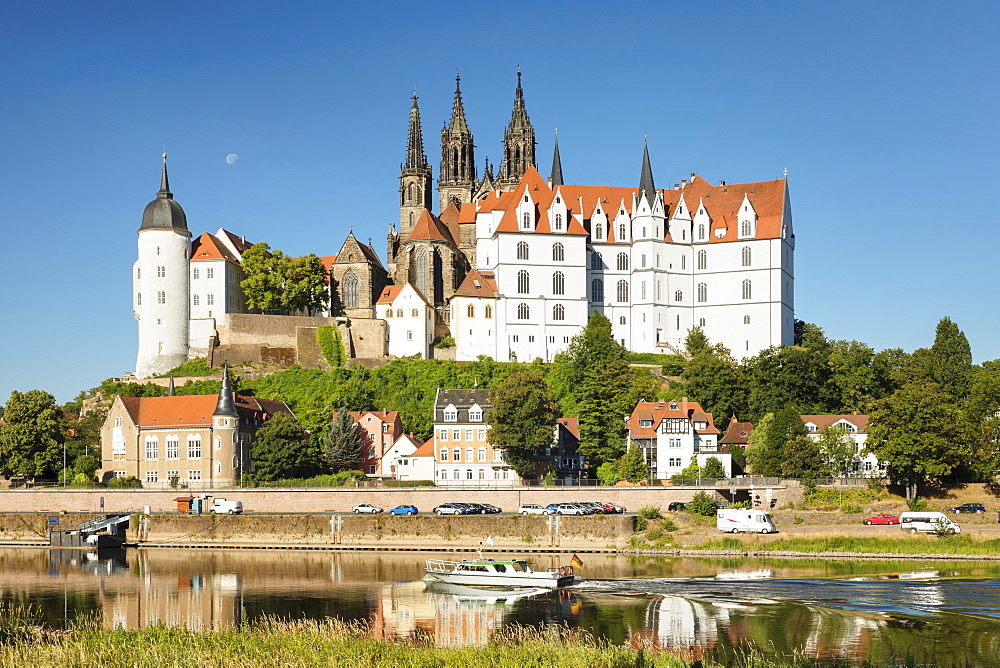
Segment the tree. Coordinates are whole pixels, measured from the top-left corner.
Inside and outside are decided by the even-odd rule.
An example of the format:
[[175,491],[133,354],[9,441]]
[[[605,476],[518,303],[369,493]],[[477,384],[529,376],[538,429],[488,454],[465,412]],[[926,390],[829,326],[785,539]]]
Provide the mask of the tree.
[[966,336],[950,318],[944,317],[938,323],[934,342],[930,349],[931,355],[930,379],[938,384],[942,391],[961,399],[967,397],[972,378],[972,355],[970,346]]
[[281,303],[284,308],[290,311],[301,310],[311,315],[313,311],[323,310],[329,302],[329,287],[326,268],[321,260],[314,254],[310,254],[296,259],[286,258],[281,273],[284,278],[283,291],[281,297]]
[[918,485],[947,475],[969,455],[972,439],[968,423],[965,416],[956,405],[953,397],[932,383],[909,383],[880,403],[870,415],[866,451],[874,453],[878,459],[886,464],[889,479],[905,486],[907,499],[916,498]]
[[694,356],[699,352],[710,347],[710,340],[699,325],[689,329],[685,339],[685,349],[690,355]]
[[826,473],[827,469],[817,442],[807,436],[799,435],[788,441],[784,448],[784,456],[781,466],[781,473],[783,477],[802,478],[816,478]]
[[970,464],[975,474],[982,478],[990,478],[1000,472],[1000,410],[1000,365],[988,361],[974,377],[965,406],[965,412],[973,430],[974,444],[974,451]]
[[593,464],[616,460],[625,453],[626,444],[624,419],[634,408],[639,398],[637,390],[633,384],[633,371],[624,360],[613,360],[596,364],[586,371],[580,389],[580,398],[578,411],[580,438],[579,451],[588,457]]
[[31,390],[25,393],[13,391],[3,410],[4,423],[0,425],[0,472],[7,476],[14,474],[34,477],[55,474],[62,469],[63,445],[66,435],[66,421],[62,412],[52,395],[40,390]]
[[703,478],[712,479],[721,479],[726,477],[725,468],[721,460],[715,457],[709,457],[706,461],[701,473]]
[[807,432],[795,406],[786,406],[776,413],[767,415],[756,425],[748,441],[747,459],[754,474],[766,477],[776,477],[782,475],[782,464],[785,458],[785,447],[788,442],[798,436],[805,436]]
[[817,443],[819,451],[826,466],[834,475],[847,476],[853,472],[854,466],[858,453],[858,449],[854,440],[847,431],[838,425],[830,425],[821,430]]
[[795,405],[805,413],[828,413],[839,407],[836,389],[831,382],[826,349],[821,347],[811,349],[802,347],[772,347],[762,351],[755,357],[745,362],[750,389],[748,414],[752,421],[769,412],[777,414],[784,406]]
[[718,419],[734,415],[744,414],[747,406],[748,393],[743,371],[726,348],[719,344],[699,350],[689,362],[682,373],[682,377],[686,383],[686,390],[689,397],[700,404],[706,412],[711,413]]
[[626,349],[612,338],[612,326],[609,319],[595,311],[590,316],[587,324],[581,332],[572,338],[564,353],[557,354],[548,376],[551,381],[553,389],[560,398],[560,405],[564,415],[576,416],[581,400],[582,388],[587,371],[596,366],[613,362],[624,362],[626,358]]
[[617,464],[616,470],[618,478],[628,480],[644,480],[650,477],[650,471],[643,454],[640,448],[633,443],[622,457]]
[[277,250],[272,253],[267,243],[257,243],[243,253],[241,265],[246,275],[240,284],[245,294],[247,307],[251,309],[258,309],[265,313],[273,313],[281,310],[283,288],[285,280],[284,271],[284,254]]
[[828,361],[831,371],[830,381],[836,390],[838,406],[833,409],[837,412],[863,413],[871,409],[874,401],[882,397],[871,365],[875,355],[873,349],[865,344],[855,341],[833,341],[829,347]]
[[318,473],[321,467],[321,458],[319,450],[310,443],[299,422],[294,416],[284,413],[276,413],[257,432],[255,441],[251,449],[252,460],[254,464],[256,477],[263,480],[277,480],[291,478],[310,477]]
[[704,491],[699,491],[693,497],[691,501],[686,504],[685,510],[693,514],[704,516],[715,516],[717,513],[718,505],[713,497]]
[[523,371],[510,375],[498,387],[491,391],[490,398],[493,407],[488,416],[489,427],[488,440],[494,447],[503,448],[505,461],[513,467],[521,477],[529,477],[533,472],[532,451],[551,446],[554,439],[555,420],[558,416],[555,408],[556,403],[551,391],[538,371]]
[[332,472],[359,469],[361,458],[361,450],[364,445],[363,434],[346,407],[342,407],[336,413],[327,431],[320,438],[320,448],[325,462]]

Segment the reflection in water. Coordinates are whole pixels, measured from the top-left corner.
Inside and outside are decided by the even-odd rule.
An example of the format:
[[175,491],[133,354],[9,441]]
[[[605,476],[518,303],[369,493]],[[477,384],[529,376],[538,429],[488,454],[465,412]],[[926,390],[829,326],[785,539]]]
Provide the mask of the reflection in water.
[[[767,655],[866,658],[879,662],[911,655],[919,661],[984,665],[1000,654],[1000,563],[865,562],[667,559],[590,555],[580,585],[567,590],[487,589],[421,582],[423,555],[369,552],[174,550],[81,551],[0,548],[0,601],[31,604],[45,623],[57,628],[88,615],[110,628],[140,628],[162,625],[208,630],[237,626],[266,615],[291,618],[333,618],[367,623],[377,637],[422,640],[444,647],[484,646],[496,632],[515,624],[534,626],[556,625],[579,629],[609,642],[666,650],[692,660],[708,656],[724,661],[752,645]],[[533,568],[557,566],[562,555],[534,555]]]

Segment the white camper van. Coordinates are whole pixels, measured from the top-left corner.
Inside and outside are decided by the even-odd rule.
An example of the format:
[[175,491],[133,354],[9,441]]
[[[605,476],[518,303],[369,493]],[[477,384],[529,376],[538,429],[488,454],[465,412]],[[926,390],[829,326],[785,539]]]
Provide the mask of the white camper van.
[[776,533],[777,531],[770,515],[762,510],[725,508],[717,510],[717,529],[724,532],[733,533],[745,532],[762,533]]
[[914,512],[908,511],[900,514],[900,528],[904,531],[908,531],[912,533],[925,532],[935,532],[939,529],[948,533],[956,534],[961,532],[960,526],[941,512]]
[[228,500],[224,498],[215,498],[209,512],[220,514],[241,514],[243,511],[243,506],[241,501],[232,500]]

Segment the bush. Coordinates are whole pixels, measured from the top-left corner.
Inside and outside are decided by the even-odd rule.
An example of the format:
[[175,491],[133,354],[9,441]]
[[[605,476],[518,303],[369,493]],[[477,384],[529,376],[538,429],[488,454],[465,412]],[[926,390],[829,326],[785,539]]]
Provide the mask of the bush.
[[797,514],[793,516],[793,523],[797,525],[798,525],[802,524],[804,520],[802,516]]
[[660,521],[660,526],[663,531],[671,532],[677,530],[677,527],[673,520],[667,518]]
[[195,376],[208,376],[213,375],[218,372],[218,369],[214,369],[208,366],[206,357],[190,360],[159,376],[161,378],[167,377],[171,375],[178,377]]
[[927,506],[926,502],[918,497],[913,497],[915,498],[905,500],[909,510],[913,512],[921,512],[926,510]]
[[637,516],[634,521],[634,532],[640,532],[645,531],[648,526],[648,522],[644,517]]
[[134,476],[130,476],[126,477],[109,479],[107,486],[112,489],[123,489],[142,488],[142,482]]
[[859,506],[855,504],[851,503],[845,503],[841,506],[840,511],[844,514],[859,514],[863,512],[863,509]]
[[450,334],[445,336],[441,337],[433,343],[433,347],[440,349],[444,349],[451,348],[455,346],[455,342],[454,338]]
[[343,367],[346,360],[341,334],[336,326],[322,326],[316,328],[316,333],[317,343],[324,358],[331,368],[336,368]]
[[435,482],[431,480],[383,480],[383,486],[389,488],[427,486],[434,486]]
[[707,517],[716,515],[718,507],[714,498],[706,492],[699,491],[686,506],[685,510],[693,514]]
[[662,519],[662,514],[660,506],[648,505],[641,508],[638,512],[638,516],[644,519]]
[[613,461],[605,462],[598,466],[597,471],[597,476],[603,485],[614,485],[620,479],[617,474],[617,462]]

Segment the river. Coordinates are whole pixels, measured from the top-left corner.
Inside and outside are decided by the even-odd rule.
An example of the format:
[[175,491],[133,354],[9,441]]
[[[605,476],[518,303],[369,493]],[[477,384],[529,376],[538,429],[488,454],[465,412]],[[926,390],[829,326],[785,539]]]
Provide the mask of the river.
[[[615,643],[667,650],[691,659],[710,657],[723,660],[738,653],[756,652],[766,657],[802,655],[826,658],[869,659],[878,665],[902,665],[908,657],[916,664],[1000,666],[1000,562],[741,559],[737,560],[585,555],[578,585],[564,591],[523,594],[426,585],[421,579],[424,559],[469,556],[367,551],[126,549],[107,553],[27,548],[0,548],[0,602],[30,605],[37,616],[57,628],[84,617],[96,618],[107,628],[139,628],[164,624],[204,630],[233,626],[263,616],[368,620],[379,636],[428,639],[441,646],[482,646],[499,630],[510,625],[563,625]],[[529,555],[535,567],[546,568],[567,564],[569,555]]]

